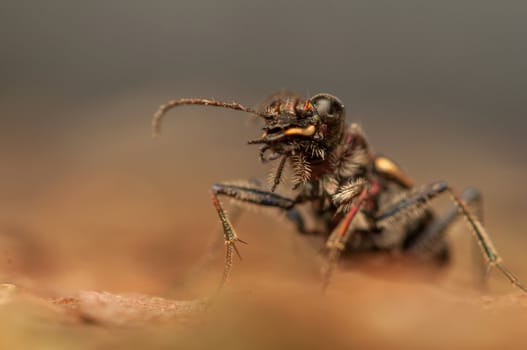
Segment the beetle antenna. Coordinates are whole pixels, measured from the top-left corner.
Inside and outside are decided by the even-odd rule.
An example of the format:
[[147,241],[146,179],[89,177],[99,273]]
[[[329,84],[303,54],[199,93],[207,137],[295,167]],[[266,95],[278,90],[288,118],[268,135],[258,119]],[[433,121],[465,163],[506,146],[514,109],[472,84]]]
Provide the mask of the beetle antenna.
[[250,113],[263,118],[271,118],[271,116],[265,113],[257,111],[253,109],[245,107],[237,102],[233,102],[229,103],[221,101],[217,101],[212,99],[192,98],[181,98],[183,99],[172,100],[160,106],[156,113],[154,115],[152,121],[152,129],[154,137],[159,136],[161,128],[161,122],[163,117],[167,111],[175,107],[183,105],[200,105],[218,107],[232,109]]

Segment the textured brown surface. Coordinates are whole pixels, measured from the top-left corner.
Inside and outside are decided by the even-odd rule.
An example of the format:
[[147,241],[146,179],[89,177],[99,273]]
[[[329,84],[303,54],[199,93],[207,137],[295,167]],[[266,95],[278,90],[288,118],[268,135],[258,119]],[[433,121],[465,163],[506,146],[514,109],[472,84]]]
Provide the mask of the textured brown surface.
[[[217,221],[208,191],[215,181],[266,177],[267,169],[257,163],[257,148],[245,144],[262,134],[258,124],[235,111],[186,107],[164,119],[163,136],[152,141],[149,119],[161,102],[180,97],[218,98],[252,107],[282,87],[308,96],[322,91],[337,95],[347,107],[349,121],[361,123],[375,150],[395,159],[417,184],[444,179],[459,189],[474,185],[484,192],[485,224],[509,267],[527,282],[527,186],[525,95],[527,83],[527,1],[446,0],[442,1],[236,1],[33,1],[3,0],[0,14],[0,281],[15,283],[21,287],[0,286],[0,349],[314,349],[525,349],[526,299],[494,271],[486,289],[475,289],[479,274],[472,265],[471,239],[460,226],[453,233],[453,263],[445,270],[416,269],[395,258],[345,262],[324,297],[319,294],[317,243],[295,234],[292,226],[273,211],[245,214],[236,226],[239,236],[250,243],[242,247],[243,262],[235,261],[232,279],[223,293],[207,311],[180,315],[178,303],[206,298],[215,290],[221,274],[222,243],[213,246],[218,253],[203,270],[193,268],[207,250],[209,234]],[[448,201],[438,200],[437,208],[444,208]]]
[[[149,116],[156,109],[158,98],[131,96],[82,113],[98,116],[98,121],[69,127],[67,134],[57,129],[55,143],[39,141],[38,132],[28,145],[21,136],[5,134],[3,140],[14,146],[3,150],[5,170],[2,176],[0,263],[2,279],[20,285],[20,290],[5,286],[0,293],[0,348],[20,349],[35,348],[212,348],[347,348],[354,346],[373,348],[524,348],[524,330],[527,319],[526,299],[494,270],[487,291],[474,288],[479,275],[471,265],[471,238],[461,224],[453,231],[454,261],[446,270],[417,269],[403,259],[384,257],[344,263],[325,296],[320,296],[318,243],[294,233],[294,227],[273,211],[244,214],[236,226],[239,235],[250,243],[240,248],[244,261],[236,260],[231,281],[218,299],[204,312],[200,301],[214,293],[221,274],[223,244],[212,244],[218,254],[202,270],[192,268],[205,253],[216,218],[208,193],[209,185],[221,179],[264,177],[266,170],[255,161],[256,150],[243,143],[259,133],[256,125],[249,127],[225,113],[214,118],[197,110],[184,111],[185,119],[167,118],[162,138],[150,139]],[[526,207],[523,187],[515,186],[526,172],[524,165],[496,155],[488,143],[452,137],[448,145],[433,137],[419,147],[395,143],[386,152],[403,163],[419,183],[438,178],[451,179],[459,188],[471,183],[480,186],[486,195],[486,224],[507,264],[525,281],[527,276],[523,254]],[[394,135],[369,131],[366,123],[365,127],[375,148],[382,148]],[[138,119],[126,120],[126,115],[137,115]],[[438,201],[439,209],[449,202]],[[406,138],[402,129],[397,137]]]

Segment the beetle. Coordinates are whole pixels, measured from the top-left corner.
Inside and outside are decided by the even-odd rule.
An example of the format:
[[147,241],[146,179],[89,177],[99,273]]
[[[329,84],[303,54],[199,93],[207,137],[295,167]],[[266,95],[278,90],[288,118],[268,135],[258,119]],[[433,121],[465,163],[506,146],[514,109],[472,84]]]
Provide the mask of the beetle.
[[[260,145],[259,158],[264,163],[273,162],[277,164],[268,188],[249,182],[223,182],[214,184],[211,189],[211,197],[223,229],[223,237],[226,247],[225,262],[221,286],[228,279],[232,266],[234,253],[239,254],[236,243],[245,243],[236,233],[220,199],[225,196],[239,202],[278,208],[284,211],[300,233],[320,235],[325,239],[326,263],[323,270],[322,289],[326,288],[330,281],[332,273],[342,254],[375,251],[400,251],[425,259],[444,262],[448,259],[449,248],[444,234],[458,216],[463,216],[478,243],[490,269],[495,267],[514,285],[526,293],[527,290],[518,279],[504,264],[485,228],[470,207],[481,205],[481,193],[472,187],[458,194],[446,181],[434,182],[422,187],[415,187],[411,178],[391,159],[386,156],[373,153],[361,128],[355,123],[345,123],[345,107],[337,97],[327,93],[320,93],[308,98],[289,92],[282,92],[270,96],[259,110],[248,108],[236,102],[231,103],[204,98],[185,98],[172,100],[160,106],[152,119],[153,136],[159,135],[163,116],[172,108],[185,105],[199,105],[231,109],[252,114],[264,120],[263,135],[250,141],[249,145]],[[438,216],[426,203],[443,194],[448,195],[453,203],[452,208]],[[292,170],[294,196],[291,198],[276,192],[287,166]],[[320,223],[323,229],[317,231],[306,228],[306,214],[297,209],[302,204],[308,204],[310,219]]]

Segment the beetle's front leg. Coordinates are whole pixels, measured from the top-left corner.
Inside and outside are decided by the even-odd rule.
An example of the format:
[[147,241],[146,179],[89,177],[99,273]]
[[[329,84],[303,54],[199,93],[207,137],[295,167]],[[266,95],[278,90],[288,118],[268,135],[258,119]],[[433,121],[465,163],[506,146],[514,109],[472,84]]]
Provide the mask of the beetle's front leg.
[[234,252],[239,256],[238,250],[235,244],[237,242],[245,243],[236,234],[219,198],[220,194],[241,202],[250,203],[262,206],[274,207],[284,209],[291,209],[295,204],[294,200],[275,193],[248,186],[244,186],[227,184],[216,184],[212,186],[212,200],[217,212],[223,228],[224,236],[224,240],[226,247],[226,252],[223,276],[219,288],[221,288],[228,278],[232,267],[233,261],[232,257]]

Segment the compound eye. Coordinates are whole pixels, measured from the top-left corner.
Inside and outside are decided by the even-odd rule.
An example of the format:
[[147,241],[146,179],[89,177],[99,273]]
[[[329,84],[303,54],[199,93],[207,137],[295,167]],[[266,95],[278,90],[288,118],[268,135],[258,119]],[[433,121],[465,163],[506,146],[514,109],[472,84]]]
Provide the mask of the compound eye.
[[327,94],[319,94],[312,97],[311,100],[316,109],[319,116],[323,118],[329,118],[329,119],[337,117],[341,117],[343,113],[344,107],[340,101],[335,97],[331,95]]
[[320,99],[315,103],[316,109],[318,113],[321,117],[328,117],[332,116],[333,112],[331,106],[331,101],[326,99]]

